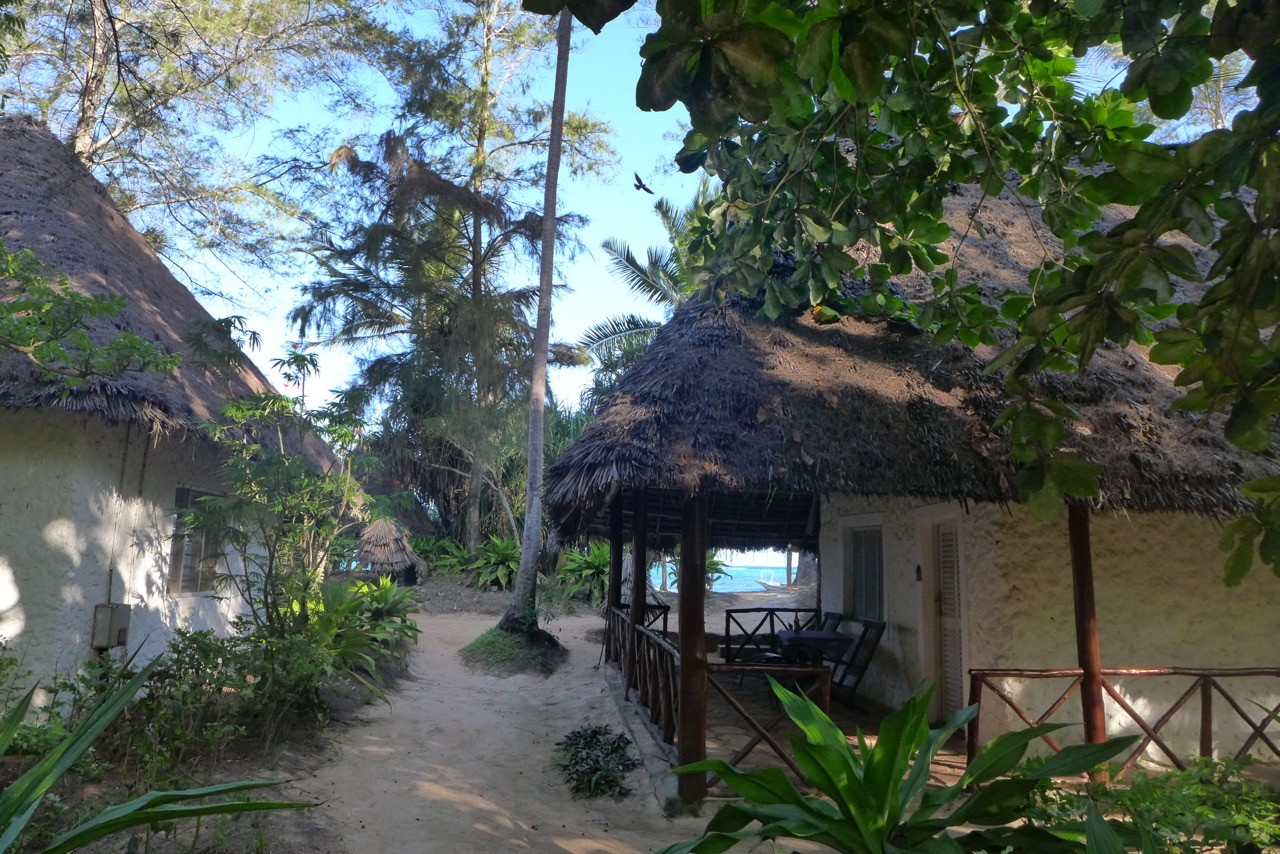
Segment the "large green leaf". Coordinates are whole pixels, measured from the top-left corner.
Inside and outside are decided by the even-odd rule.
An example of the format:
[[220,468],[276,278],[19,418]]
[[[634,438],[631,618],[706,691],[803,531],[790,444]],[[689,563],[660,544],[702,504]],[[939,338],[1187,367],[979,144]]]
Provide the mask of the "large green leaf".
[[159,658],[148,664],[91,713],[79,727],[0,794],[0,822],[4,829],[0,836],[0,852],[7,850],[23,830],[46,793],[79,759],[92,745],[99,735],[123,710],[159,664]]
[[1072,744],[1064,747],[1057,753],[1047,758],[1044,763],[1027,773],[1028,778],[1040,779],[1079,776],[1114,758],[1135,743],[1140,738],[1136,735],[1126,735],[1111,738],[1096,744],[1086,743]]
[[1003,734],[983,745],[966,769],[959,782],[962,787],[986,782],[1008,773],[1021,762],[1030,743],[1041,736],[1064,728],[1066,724],[1043,724],[1035,727]]
[[61,854],[75,850],[89,843],[126,829],[184,818],[218,815],[230,815],[269,810],[309,808],[313,804],[298,802],[234,800],[210,803],[190,804],[185,802],[202,798],[223,796],[260,788],[277,786],[283,781],[263,780],[252,780],[226,783],[186,790],[150,792],[128,802],[108,809],[94,818],[64,833],[51,843],[45,854]]
[[33,698],[36,688],[32,687],[6,714],[0,724],[0,756],[5,754],[15,735],[25,718]]

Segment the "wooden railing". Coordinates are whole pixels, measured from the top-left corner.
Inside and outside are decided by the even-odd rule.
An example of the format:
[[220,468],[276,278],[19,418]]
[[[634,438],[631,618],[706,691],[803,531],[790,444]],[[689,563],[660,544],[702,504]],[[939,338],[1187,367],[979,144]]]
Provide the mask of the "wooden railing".
[[[605,652],[606,660],[613,662],[623,662],[622,652],[627,648],[627,633],[623,625],[629,625],[630,620],[627,608],[625,605],[622,609],[606,609],[606,637]],[[664,605],[648,604],[646,608],[645,627],[657,630],[664,638],[669,637],[668,623],[670,606]]]
[[636,632],[638,647],[636,653],[635,685],[636,699],[648,712],[650,721],[666,744],[674,744],[679,717],[679,679],[680,657],[678,650],[668,640],[651,629],[642,627]]
[[[824,712],[830,710],[831,688],[831,671],[824,666],[776,664],[740,664],[708,662],[708,685],[715,689],[738,716],[742,718],[754,734],[727,762],[736,767],[762,742],[766,742],[800,779],[804,779],[804,774],[789,751],[778,741],[773,732],[788,714],[779,708],[771,719],[761,724],[726,684],[728,676],[771,676],[798,693],[809,696]],[[707,786],[714,785],[717,780],[713,776]]]
[[[1199,727],[1198,755],[1215,756],[1215,694],[1222,698],[1232,713],[1225,718],[1243,723],[1249,735],[1234,753],[1236,760],[1245,757],[1258,745],[1263,745],[1279,759],[1280,747],[1267,730],[1280,714],[1280,703],[1251,711],[1223,685],[1224,680],[1262,676],[1277,680],[1266,696],[1274,699],[1280,692],[1280,668],[1199,669],[1191,668],[1103,668],[1104,692],[1144,736],[1122,763],[1121,774],[1129,771],[1152,745],[1158,748],[1176,768],[1184,770],[1190,765],[1186,751],[1176,751],[1164,734],[1164,730],[1194,697],[1198,697]],[[979,713],[969,725],[967,736],[967,756],[972,759],[981,743],[980,725],[984,699],[989,692],[1028,726],[1046,723],[1077,692],[1083,677],[1081,669],[1041,670],[1015,669],[972,669],[970,673],[970,703],[979,705]],[[1148,721],[1114,685],[1112,679],[1156,678],[1188,678],[1190,684],[1155,722]],[[996,680],[1071,680],[1045,711],[1033,718]],[[1050,735],[1042,735],[1042,739],[1055,753],[1061,746]]]
[[723,655],[726,662],[734,662],[773,650],[776,633],[781,630],[817,628],[822,616],[817,608],[746,608],[726,610]]

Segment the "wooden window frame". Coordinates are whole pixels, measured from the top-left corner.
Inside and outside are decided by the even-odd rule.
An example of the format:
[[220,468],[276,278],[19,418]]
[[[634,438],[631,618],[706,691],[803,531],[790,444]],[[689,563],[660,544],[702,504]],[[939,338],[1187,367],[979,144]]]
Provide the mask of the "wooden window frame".
[[[169,571],[169,591],[171,596],[180,597],[207,595],[214,592],[217,576],[225,571],[225,556],[219,543],[203,532],[191,532],[183,521],[180,512],[175,517],[171,545]],[[175,492],[175,508],[180,511],[193,507],[200,498],[219,495],[217,493],[186,487],[178,487]],[[195,545],[198,536],[199,554],[194,558],[195,570],[191,570],[189,549]],[[193,577],[195,583],[189,583]]]

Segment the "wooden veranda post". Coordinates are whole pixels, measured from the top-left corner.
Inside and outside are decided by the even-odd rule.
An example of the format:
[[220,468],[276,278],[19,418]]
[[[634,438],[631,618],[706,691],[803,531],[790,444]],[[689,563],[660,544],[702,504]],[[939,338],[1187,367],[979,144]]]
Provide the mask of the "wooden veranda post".
[[[613,610],[621,608],[623,548],[623,497],[620,493],[612,498],[609,514],[609,534],[610,560],[606,599],[607,611],[607,622],[612,620]],[[606,631],[607,657],[610,661],[617,661],[622,654],[622,650],[615,650],[611,648],[613,633]]]
[[648,524],[647,491],[641,488],[635,495],[633,513],[633,530],[634,538],[632,551],[633,563],[630,593],[630,604],[629,613],[631,628],[628,647],[624,661],[624,684],[628,690],[632,687],[638,663],[639,629],[644,626],[647,600],[647,575],[648,561],[647,550]]
[[[683,511],[679,576],[679,607],[680,697],[677,742],[677,757],[681,765],[706,759],[707,689],[707,664],[705,622],[706,553],[708,546],[708,520],[706,495],[699,494],[686,499]],[[706,774],[685,774],[678,777],[679,798],[686,804],[698,804],[705,798],[707,789]]]
[[1071,500],[1068,504],[1069,545],[1071,558],[1078,659],[1083,675],[1080,687],[1084,720],[1085,740],[1090,743],[1098,743],[1106,740],[1103,700],[1103,681],[1095,599],[1088,506]]

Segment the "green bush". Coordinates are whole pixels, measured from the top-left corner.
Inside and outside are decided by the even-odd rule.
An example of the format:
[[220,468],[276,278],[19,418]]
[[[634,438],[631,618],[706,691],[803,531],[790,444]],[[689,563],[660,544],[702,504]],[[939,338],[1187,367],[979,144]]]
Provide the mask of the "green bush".
[[619,801],[632,791],[624,782],[625,774],[638,767],[640,763],[630,752],[630,742],[624,733],[615,733],[605,725],[578,728],[556,744],[559,749],[553,757],[575,797],[592,797],[607,796]]
[[469,571],[469,583],[480,588],[487,588],[495,584],[502,589],[509,589],[519,568],[521,546],[515,539],[494,536],[490,536],[483,545]]
[[403,657],[405,647],[417,641],[421,631],[409,615],[416,609],[416,600],[411,590],[400,587],[387,576],[375,582],[356,582],[350,585],[329,584],[322,586],[310,629],[312,644],[323,653],[319,658],[323,677],[344,676],[362,684],[378,697],[385,699],[382,689],[381,670],[386,664]]
[[[8,850],[24,832],[40,804],[51,796],[49,790],[86,755],[94,743],[120,714],[132,698],[162,665],[162,659],[157,659],[116,688],[88,713],[76,729],[59,740],[36,762],[0,793],[0,853]],[[124,804],[109,808],[97,816],[63,833],[44,848],[46,854],[60,854],[78,849],[91,842],[133,827],[150,826],[187,817],[197,817],[309,806],[302,803],[235,801],[206,801],[210,797],[241,793],[252,789],[277,785],[279,781],[244,781],[194,789],[147,793]],[[34,688],[0,719],[0,756],[9,750],[14,736],[28,713]]]
[[1247,854],[1280,845],[1280,792],[1270,785],[1243,777],[1241,761],[1200,758],[1187,770],[1135,775],[1125,784],[1092,784],[1085,792],[1045,787],[1028,819],[1044,825],[1079,818],[1093,802],[1106,813],[1127,816],[1138,833],[1143,852],[1178,852],[1223,851]]
[[892,851],[947,852],[1086,852],[1123,850],[1120,834],[1132,837],[1131,828],[1104,819],[1096,806],[1087,809],[1083,820],[1047,827],[1011,824],[1026,816],[1043,781],[1086,773],[1133,743],[1137,737],[1120,737],[1101,744],[1074,744],[1034,766],[1020,765],[1030,743],[1061,725],[1047,724],[1003,735],[984,745],[954,785],[930,787],[931,761],[943,744],[976,714],[976,706],[959,711],[939,729],[930,729],[928,712],[933,688],[913,697],[881,722],[876,740],[870,742],[858,731],[856,750],[841,731],[811,700],[788,691],[770,677],[772,688],[800,732],[791,737],[792,751],[808,785],[820,794],[803,795],[779,767],[742,772],[717,759],[676,768],[677,773],[714,772],[745,801],[722,806],[699,838],[669,846],[663,853],[722,852],[746,840],[803,839],[844,852],[879,854]]
[[246,731],[242,722],[248,702],[247,659],[244,641],[237,637],[219,637],[211,631],[191,631],[177,629],[164,658],[146,681],[136,702],[128,708],[105,738],[118,762],[134,766],[141,779],[167,784],[187,777],[193,762],[203,760],[211,765],[219,760],[228,744]]
[[585,550],[572,550],[565,553],[563,562],[558,574],[566,597],[580,596],[595,604],[603,600],[607,589],[610,560],[610,550],[608,545],[603,543],[590,543]]
[[431,574],[446,577],[460,577],[467,573],[473,562],[473,556],[464,544],[456,540],[445,538],[410,537],[410,543],[415,552],[427,563]]

